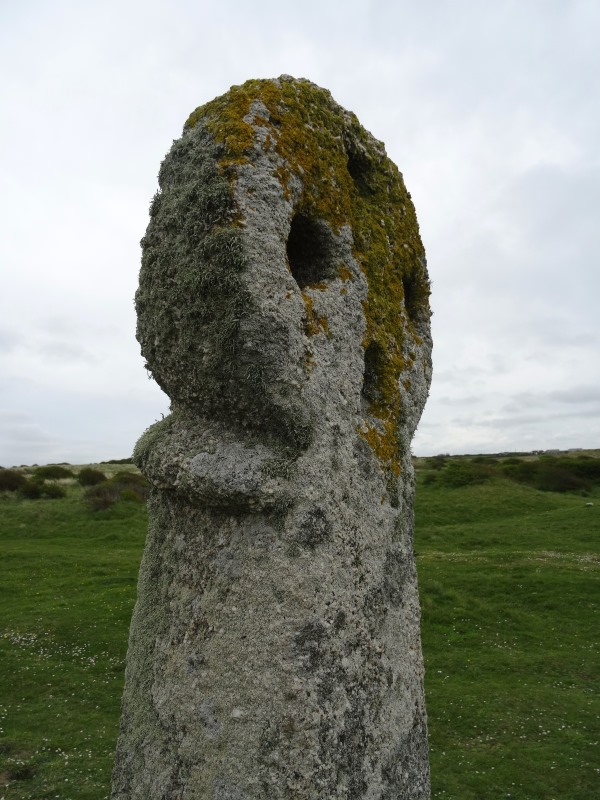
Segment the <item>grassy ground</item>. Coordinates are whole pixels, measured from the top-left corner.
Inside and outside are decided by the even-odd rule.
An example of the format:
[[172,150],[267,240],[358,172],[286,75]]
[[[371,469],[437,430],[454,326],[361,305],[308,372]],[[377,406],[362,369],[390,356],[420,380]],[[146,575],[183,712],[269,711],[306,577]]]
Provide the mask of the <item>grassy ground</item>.
[[82,503],[80,487],[71,486],[64,500],[18,500],[9,496],[0,500],[0,538],[2,551],[0,593],[0,800],[59,798],[63,800],[99,800],[108,796],[111,768],[117,730],[127,633],[134,598],[138,566],[146,530],[145,505],[122,501],[109,510],[94,514]]
[[431,757],[434,797],[467,800],[514,798],[521,800],[590,800],[599,796],[600,674],[598,647],[600,584],[600,497],[542,492],[501,479],[455,489],[420,484],[417,494],[417,549],[423,617],[422,635],[427,670],[426,687],[430,721]]
[[[481,484],[450,488],[424,481],[428,470],[420,469],[417,499],[417,551],[421,588],[434,797],[438,800],[560,800],[592,800],[598,796],[600,727],[598,616],[600,564],[600,492],[595,489],[589,497],[544,492],[497,477]],[[0,499],[0,800],[101,800],[108,797],[112,757],[116,737],[128,625],[135,594],[135,580],[146,529],[145,506],[123,500],[106,511],[91,513],[83,503],[79,486],[68,484],[66,499],[20,500],[6,493]],[[126,467],[101,465],[108,472]]]

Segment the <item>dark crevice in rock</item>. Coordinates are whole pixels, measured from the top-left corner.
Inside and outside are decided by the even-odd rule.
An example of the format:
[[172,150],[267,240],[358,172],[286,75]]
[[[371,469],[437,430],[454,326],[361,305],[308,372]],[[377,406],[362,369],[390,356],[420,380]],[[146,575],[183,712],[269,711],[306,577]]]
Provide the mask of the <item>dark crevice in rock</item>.
[[300,289],[331,279],[335,276],[335,265],[333,257],[334,244],[333,237],[326,224],[298,212],[292,220],[290,231],[287,242],[287,256],[291,272]]

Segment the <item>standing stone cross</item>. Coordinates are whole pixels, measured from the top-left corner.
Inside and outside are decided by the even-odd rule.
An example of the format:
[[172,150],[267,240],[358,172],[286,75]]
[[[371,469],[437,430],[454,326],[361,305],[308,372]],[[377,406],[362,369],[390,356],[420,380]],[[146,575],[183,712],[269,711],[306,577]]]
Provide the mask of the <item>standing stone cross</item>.
[[378,142],[322,88],[284,75],[276,80],[249,81],[194,111],[160,168],[160,191],[152,201],[137,295],[138,337],[150,371],[172,401],[172,414],[146,431],[136,446],[135,460],[154,486],[149,505],[149,529],[130,634],[121,724],[113,783],[113,800],[420,800],[430,797],[417,586],[412,540],[414,477],[409,445],[427,398],[431,372],[429,281],[414,209],[401,175]]

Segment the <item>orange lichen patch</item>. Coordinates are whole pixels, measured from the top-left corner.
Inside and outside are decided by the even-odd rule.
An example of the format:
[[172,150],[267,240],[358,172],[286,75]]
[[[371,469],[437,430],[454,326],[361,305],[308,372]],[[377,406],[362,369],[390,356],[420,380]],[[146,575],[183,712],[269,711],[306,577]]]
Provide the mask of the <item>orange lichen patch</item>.
[[329,287],[327,282],[323,281],[321,282],[316,283],[312,284],[309,284],[307,288],[312,289],[310,290],[326,291]]
[[323,332],[329,337],[330,333],[328,322],[326,317],[317,315],[314,309],[314,301],[306,292],[302,292],[302,298],[303,298],[306,310],[305,323],[305,334],[310,337]]
[[387,466],[391,473],[397,477],[400,473],[400,467],[397,450],[395,427],[393,421],[388,420],[381,424],[375,425],[366,422],[364,426],[359,432],[368,443],[377,456],[381,463]]
[[350,281],[355,282],[355,277],[351,270],[343,263],[339,268],[338,273],[341,280],[345,282]]

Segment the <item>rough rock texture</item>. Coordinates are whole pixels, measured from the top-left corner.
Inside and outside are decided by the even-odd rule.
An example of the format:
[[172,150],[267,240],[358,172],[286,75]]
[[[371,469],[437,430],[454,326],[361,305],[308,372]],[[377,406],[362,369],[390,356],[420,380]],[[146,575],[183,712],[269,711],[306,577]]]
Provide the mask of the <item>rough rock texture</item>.
[[141,436],[135,460],[153,484],[148,539],[140,573],[138,599],[131,627],[121,727],[114,777],[113,800],[388,800],[428,798],[429,782],[417,587],[412,543],[414,482],[409,445],[426,399],[430,378],[429,282],[414,209],[401,176],[382,147],[328,92],[308,82],[284,76],[276,80],[250,81],[193,112],[162,166],[145,239],[137,302],[139,342],[153,376],[172,399],[172,414]]

